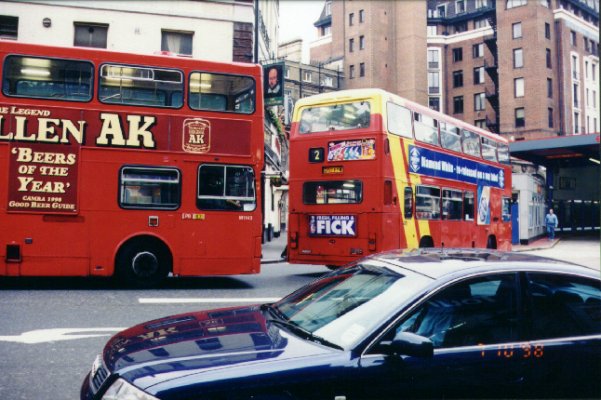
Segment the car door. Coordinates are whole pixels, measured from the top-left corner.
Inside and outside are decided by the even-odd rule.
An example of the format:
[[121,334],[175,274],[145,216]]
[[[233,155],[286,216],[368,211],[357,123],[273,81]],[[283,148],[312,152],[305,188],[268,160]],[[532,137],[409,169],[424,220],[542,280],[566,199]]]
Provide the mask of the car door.
[[601,292],[599,280],[572,275],[546,272],[526,273],[527,304],[529,326],[528,335],[531,350],[527,355],[529,377],[528,394],[534,397],[549,397],[560,398],[575,397],[598,398],[601,392]]
[[[493,397],[518,397],[524,384],[526,361],[512,352],[513,346],[518,346],[522,335],[518,299],[518,275],[514,273],[498,273],[474,277],[450,284],[427,298],[402,317],[370,348],[363,355],[360,362],[364,375],[373,381],[364,394],[364,398],[436,397],[486,398]],[[410,332],[431,340],[434,346],[434,355],[430,357],[413,357],[385,354],[384,342],[392,340],[398,332]]]

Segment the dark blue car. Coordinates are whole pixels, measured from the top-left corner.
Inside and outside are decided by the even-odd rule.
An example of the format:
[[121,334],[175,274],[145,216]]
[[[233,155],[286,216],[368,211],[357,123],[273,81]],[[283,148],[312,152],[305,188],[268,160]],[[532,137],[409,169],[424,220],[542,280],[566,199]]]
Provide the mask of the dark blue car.
[[544,258],[492,251],[431,249],[411,252],[390,252],[370,257],[328,274],[275,303],[197,312],[168,317],[138,325],[115,335],[107,344],[82,386],[81,399],[191,400],[284,399],[323,399],[338,400],[460,397],[465,398],[585,397],[598,399],[601,395],[601,285],[599,271]]

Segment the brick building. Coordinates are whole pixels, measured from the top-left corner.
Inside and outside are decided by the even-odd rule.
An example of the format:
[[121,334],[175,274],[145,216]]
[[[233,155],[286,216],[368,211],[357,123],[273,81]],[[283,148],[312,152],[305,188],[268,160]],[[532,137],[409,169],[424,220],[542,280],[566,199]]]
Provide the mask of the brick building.
[[599,0],[480,0],[376,1],[327,0],[321,16],[315,24],[319,37],[311,46],[311,61],[343,63],[346,77],[345,88],[380,87],[515,140],[529,139],[595,132],[599,132]]

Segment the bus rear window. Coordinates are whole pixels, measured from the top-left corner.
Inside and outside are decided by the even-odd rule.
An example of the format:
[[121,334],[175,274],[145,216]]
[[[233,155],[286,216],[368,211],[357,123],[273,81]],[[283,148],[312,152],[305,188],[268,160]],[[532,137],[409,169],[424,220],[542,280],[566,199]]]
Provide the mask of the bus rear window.
[[18,97],[43,98],[47,99],[86,102],[92,99],[93,77],[93,66],[90,62],[21,56],[8,56],[4,66],[2,91],[4,95]]
[[332,130],[349,130],[369,127],[371,122],[371,109],[369,101],[358,101],[356,102],[317,107],[306,108],[301,111],[301,117],[299,125],[299,132],[302,134],[318,132],[324,132]]
[[201,72],[195,72],[190,75],[189,94],[189,107],[195,110],[218,111],[245,114],[253,114],[255,107],[255,82],[251,77],[220,74]]
[[99,100],[104,103],[159,107],[178,108],[182,107],[183,79],[182,71],[142,67],[106,64],[101,67],[100,75]]
[[308,205],[321,204],[356,204],[362,202],[362,182],[358,180],[344,180],[342,181],[325,181],[305,182],[303,185],[303,202]]
[[256,208],[256,201],[254,175],[252,168],[247,166],[223,165],[200,165],[198,172],[198,187],[197,208],[207,210],[219,210],[252,211]]
[[154,167],[122,167],[120,177],[120,204],[122,208],[167,209],[176,209],[180,206],[181,188],[180,171],[174,168]]

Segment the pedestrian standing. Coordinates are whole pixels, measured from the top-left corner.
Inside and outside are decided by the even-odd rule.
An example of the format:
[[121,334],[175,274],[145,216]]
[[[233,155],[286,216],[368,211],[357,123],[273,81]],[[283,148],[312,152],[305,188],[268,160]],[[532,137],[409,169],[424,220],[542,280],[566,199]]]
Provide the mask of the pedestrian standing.
[[550,240],[554,240],[554,234],[555,230],[558,226],[558,221],[557,217],[554,213],[554,209],[550,208],[545,218],[545,222],[549,241]]

